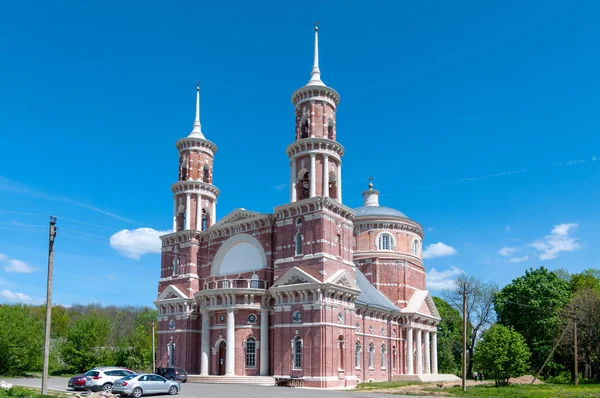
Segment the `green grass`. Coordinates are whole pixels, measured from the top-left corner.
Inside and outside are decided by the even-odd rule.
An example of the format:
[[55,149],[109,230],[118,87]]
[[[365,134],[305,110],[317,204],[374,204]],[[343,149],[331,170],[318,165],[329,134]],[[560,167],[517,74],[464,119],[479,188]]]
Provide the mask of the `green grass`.
[[420,384],[419,382],[407,381],[389,381],[385,382],[372,382],[358,383],[356,390],[371,390],[376,389],[395,388],[407,386],[411,385]]
[[[568,398],[591,397],[600,397],[600,384],[593,384],[581,385],[577,387],[573,385],[541,384],[537,385],[513,385],[497,388],[492,385],[468,387],[466,392],[461,391],[461,387],[445,388],[443,391],[450,393],[458,397],[488,397],[519,398],[523,397],[532,398]],[[425,391],[440,391],[440,389],[430,388]]]

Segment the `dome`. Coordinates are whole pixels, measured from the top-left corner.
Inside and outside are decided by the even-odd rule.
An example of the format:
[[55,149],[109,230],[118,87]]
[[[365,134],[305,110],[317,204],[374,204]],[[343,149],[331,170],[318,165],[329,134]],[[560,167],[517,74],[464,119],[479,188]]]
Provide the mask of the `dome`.
[[405,214],[397,210],[384,206],[362,206],[354,209],[357,215],[354,217],[378,216],[390,216],[394,217],[409,218]]
[[374,190],[372,182],[369,182],[369,189],[362,193],[364,200],[363,206],[354,209],[356,213],[355,217],[370,217],[374,216],[385,217],[390,217],[409,218],[403,213],[389,207],[379,205],[379,196],[380,192],[378,190]]

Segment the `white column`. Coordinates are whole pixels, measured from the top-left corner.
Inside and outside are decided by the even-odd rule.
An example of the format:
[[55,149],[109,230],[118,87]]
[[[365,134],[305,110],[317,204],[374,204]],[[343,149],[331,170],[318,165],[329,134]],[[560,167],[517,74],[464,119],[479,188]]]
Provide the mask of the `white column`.
[[406,352],[407,374],[409,375],[413,375],[414,373],[414,364],[413,359],[414,361],[413,346],[413,330],[410,326],[407,330],[407,347]]
[[416,372],[418,374],[423,374],[423,370],[422,345],[422,330],[417,329],[419,330],[415,331],[417,332],[416,338],[417,354],[416,363],[417,367]]
[[341,161],[338,166],[337,186],[337,199],[341,204],[342,200],[342,168]]
[[177,224],[177,206],[178,206],[177,202],[177,198],[178,197],[174,196],[174,200],[173,219],[173,232],[176,232]]
[[316,164],[315,153],[311,153],[310,156],[310,198],[315,197],[316,193]]
[[209,316],[207,310],[201,310],[202,321],[201,336],[201,376],[209,376],[209,371],[208,367],[209,365],[209,352],[210,348],[209,335]]
[[437,350],[437,334],[436,332],[432,332],[432,370],[433,374],[438,374],[438,369]]
[[185,219],[185,229],[188,230],[190,229],[191,219],[190,203],[191,201],[191,193],[187,193],[186,196],[186,200]]
[[425,331],[425,371],[426,375],[431,373],[430,346],[430,333],[429,331]]
[[212,226],[213,225],[216,223],[216,198],[212,203],[211,219],[210,225]]
[[290,166],[291,170],[290,181],[290,202],[293,202],[292,203],[296,201],[296,177],[297,179],[296,172],[296,159],[292,158]]
[[235,338],[235,317],[233,308],[227,308],[226,338],[226,367],[225,374],[231,376],[235,375],[235,351],[236,347]]
[[328,155],[323,155],[323,197],[328,197],[329,195],[329,183],[328,162]]
[[196,220],[196,230],[201,230],[202,228],[202,196],[199,192],[197,195],[197,201]]
[[261,315],[260,352],[260,375],[265,376],[269,374],[269,324],[268,320],[269,314],[269,310],[262,307],[260,317]]

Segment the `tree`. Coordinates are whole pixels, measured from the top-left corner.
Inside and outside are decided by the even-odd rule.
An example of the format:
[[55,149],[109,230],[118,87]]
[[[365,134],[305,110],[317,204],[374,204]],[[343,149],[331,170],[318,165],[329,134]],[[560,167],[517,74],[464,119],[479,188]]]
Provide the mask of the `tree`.
[[530,352],[523,337],[512,328],[496,324],[483,333],[482,338],[477,347],[476,359],[479,365],[483,368],[484,374],[490,375],[494,378],[496,387],[508,385],[508,381],[510,377],[518,377],[526,373],[529,367]]
[[41,321],[31,314],[28,307],[21,305],[0,305],[0,374],[14,376],[21,375],[28,371],[41,369],[43,358],[44,325]]
[[476,342],[482,332],[493,323],[495,316],[493,308],[493,302],[495,295],[498,291],[498,285],[492,282],[486,283],[477,278],[462,275],[455,280],[453,288],[443,292],[443,295],[450,305],[462,313],[463,303],[463,288],[467,289],[467,308],[466,315],[468,327],[467,334],[467,349],[468,353],[467,364],[467,375],[472,374],[473,366],[473,356]]
[[600,293],[600,270],[592,269],[587,269],[580,273],[571,275],[570,282],[572,293],[585,289],[593,290]]
[[438,368],[441,373],[459,374],[460,369],[460,360],[462,348],[462,336],[461,338],[462,322],[460,312],[451,306],[443,299],[434,296],[433,299],[441,317],[441,321],[438,325]]
[[106,347],[107,339],[110,331],[110,327],[108,318],[99,313],[94,311],[76,320],[73,326],[69,331],[67,339],[62,348],[62,356],[67,363],[76,371],[80,372],[88,370],[94,366],[109,365],[111,351],[112,347]]
[[[524,337],[527,344],[531,351],[531,363],[535,371],[539,369],[551,351],[559,330],[560,322],[559,311],[568,303],[570,296],[570,287],[569,282],[543,267],[526,271],[525,275],[515,279],[496,294],[494,301],[494,306],[500,325],[511,326]],[[550,363],[543,371],[546,377],[554,364]]]

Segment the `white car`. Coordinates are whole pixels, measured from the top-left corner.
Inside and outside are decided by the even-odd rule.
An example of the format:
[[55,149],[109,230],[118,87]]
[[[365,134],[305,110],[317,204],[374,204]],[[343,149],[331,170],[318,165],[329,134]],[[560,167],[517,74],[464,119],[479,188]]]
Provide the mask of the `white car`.
[[121,367],[97,367],[86,373],[85,389],[96,391],[102,390],[108,393],[112,393],[112,388],[115,381],[124,377],[131,375],[135,375],[135,372]]
[[167,394],[174,395],[178,394],[181,388],[180,382],[168,380],[161,376],[154,374],[139,374],[137,375],[131,375],[115,381],[112,391],[115,394],[125,396],[129,395],[137,398],[147,394],[158,394],[162,393]]

